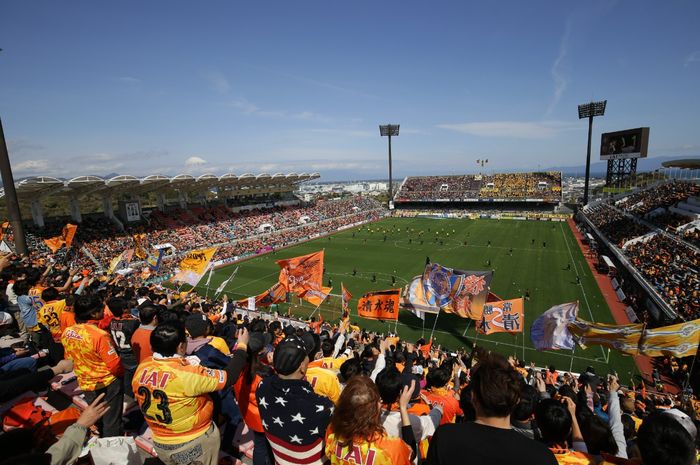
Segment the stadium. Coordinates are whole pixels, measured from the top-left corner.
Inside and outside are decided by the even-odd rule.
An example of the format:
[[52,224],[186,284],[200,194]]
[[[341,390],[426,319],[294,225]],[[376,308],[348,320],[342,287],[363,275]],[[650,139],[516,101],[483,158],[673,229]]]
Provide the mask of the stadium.
[[[700,342],[700,181],[687,94],[700,53],[691,51],[663,94],[678,108],[661,112],[661,98],[638,103],[649,82],[629,78],[626,59],[576,39],[584,15],[550,13],[566,27],[545,67],[555,88],[542,97],[536,48],[556,42],[552,37],[510,37],[508,48],[497,45],[512,23],[530,18],[540,34],[550,34],[556,23],[513,8],[498,26],[452,4],[434,25],[432,9],[394,11],[396,23],[376,27],[359,5],[324,14],[279,5],[279,14],[218,11],[172,5],[165,11],[144,10],[137,20],[109,10],[135,58],[126,58],[98,12],[33,18],[50,36],[78,38],[75,57],[31,48],[50,68],[15,57],[6,90],[0,86],[0,143],[0,451],[0,465],[443,465],[447,464],[694,465],[700,456],[700,365],[695,365]],[[402,37],[412,51],[409,58],[396,49],[385,63],[369,59],[368,39],[383,40]],[[585,74],[582,49],[608,55],[606,82]],[[579,104],[577,121],[567,94],[586,95],[590,84],[617,96]],[[587,27],[618,7],[585,8]],[[518,50],[506,67],[489,55]],[[477,38],[458,34],[473,15]],[[461,42],[484,44],[467,55],[457,54]],[[482,81],[465,90],[460,81],[476,72]],[[56,84],[32,80],[55,71]],[[197,79],[206,83],[206,94],[192,90]],[[134,76],[118,67],[138,62]],[[17,6],[9,9],[20,18],[31,13]],[[398,114],[406,125],[382,123]],[[629,36],[628,26],[614,21],[613,26]],[[180,40],[191,31],[192,46]]]

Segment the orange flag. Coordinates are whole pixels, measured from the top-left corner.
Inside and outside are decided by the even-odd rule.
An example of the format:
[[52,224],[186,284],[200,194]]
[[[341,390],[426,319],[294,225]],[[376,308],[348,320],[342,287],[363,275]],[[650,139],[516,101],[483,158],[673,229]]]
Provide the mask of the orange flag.
[[363,295],[359,300],[357,309],[360,317],[371,319],[386,320],[397,320],[401,289],[392,289],[390,290],[369,292]]
[[296,293],[302,297],[305,292],[311,290],[322,292],[323,288],[322,284],[322,280],[324,264],[324,250],[288,259],[280,260],[276,262],[282,269],[280,273],[279,282],[290,292]]
[[352,297],[352,294],[345,287],[343,283],[341,283],[341,292],[342,308],[343,310],[348,312],[348,314],[350,310],[349,307],[349,302]]
[[302,297],[305,300],[317,307],[326,299],[331,292],[332,288],[328,287],[322,287],[322,291],[318,291],[311,289],[305,292]]
[[477,326],[477,330],[482,334],[490,334],[502,332],[515,333],[523,332],[524,320],[524,298],[518,298],[509,300],[486,303],[483,308],[483,315],[481,321]]
[[[286,289],[279,283],[275,283],[272,287],[255,297],[255,304],[256,308],[261,307],[268,307],[276,303],[284,302],[286,298]],[[240,307],[248,308],[248,300],[246,297],[245,299],[241,299],[235,302],[236,305]]]
[[66,248],[71,247],[73,239],[77,230],[77,225],[70,224],[66,224],[62,230],[62,235],[47,239],[44,239],[45,244],[51,249],[52,253],[56,253],[61,247],[66,246]]
[[420,350],[425,358],[430,358],[430,353],[432,346],[432,338],[428,343],[420,346]]

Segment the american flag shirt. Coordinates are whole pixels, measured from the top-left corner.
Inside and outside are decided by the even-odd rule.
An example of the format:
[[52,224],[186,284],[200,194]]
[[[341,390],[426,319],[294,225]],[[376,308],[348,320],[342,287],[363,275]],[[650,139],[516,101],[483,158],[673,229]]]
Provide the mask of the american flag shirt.
[[288,465],[293,464],[316,465],[329,463],[324,453],[324,439],[334,406],[332,401],[315,393],[310,383],[303,379],[297,380],[284,380],[275,375],[263,379],[258,386],[256,393],[262,425],[267,439],[271,445],[276,465]]

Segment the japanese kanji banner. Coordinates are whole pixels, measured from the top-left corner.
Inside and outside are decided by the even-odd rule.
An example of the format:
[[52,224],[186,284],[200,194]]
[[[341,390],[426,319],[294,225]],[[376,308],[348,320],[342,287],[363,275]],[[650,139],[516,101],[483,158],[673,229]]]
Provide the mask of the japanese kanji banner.
[[206,249],[198,250],[187,253],[185,257],[181,260],[178,273],[173,277],[173,281],[186,283],[195,287],[205,272],[208,265],[217,249],[216,247]]
[[568,330],[573,335],[576,342],[584,348],[589,345],[599,345],[613,349],[629,355],[637,355],[639,343],[642,336],[643,324],[614,325],[587,321],[577,318],[576,320],[568,324]]
[[358,315],[364,318],[382,320],[397,320],[401,289],[391,289],[382,291],[368,292],[361,297],[358,302]]
[[645,330],[640,342],[639,349],[640,354],[654,357],[657,356],[668,356],[683,357],[696,355],[700,341],[700,318],[692,321],[682,323],[663,327]]
[[482,319],[477,325],[477,331],[482,334],[489,334],[505,332],[512,333],[518,333],[523,332],[524,322],[524,298],[514,299],[487,303],[483,306]]
[[301,256],[275,261],[282,268],[279,277],[279,282],[290,292],[296,293],[302,298],[304,293],[310,290],[314,290],[319,292],[323,292],[322,280],[324,264],[324,250]]

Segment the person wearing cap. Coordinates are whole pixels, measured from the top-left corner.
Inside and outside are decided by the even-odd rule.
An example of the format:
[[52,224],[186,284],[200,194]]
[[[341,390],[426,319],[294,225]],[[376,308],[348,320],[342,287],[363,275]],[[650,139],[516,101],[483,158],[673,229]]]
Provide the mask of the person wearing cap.
[[309,354],[315,349],[310,346],[309,338],[304,339],[296,336],[286,338],[279,343],[274,352],[273,363],[276,374],[261,381],[258,386],[256,396],[260,412],[261,421],[266,437],[269,442],[276,463],[319,465],[326,462],[324,451],[324,439],[334,406],[331,400],[315,393],[310,383],[304,379],[309,361]]
[[644,465],[695,465],[696,461],[695,435],[673,414],[669,414],[670,411],[652,413],[645,418],[638,432],[637,444]]
[[245,366],[248,334],[245,329],[238,334],[238,347],[223,370],[204,367],[195,360],[186,357],[187,339],[184,326],[175,319],[158,325],[151,334],[151,344],[154,354],[140,363],[136,371],[132,385],[138,403],[153,434],[154,447],[160,460],[167,465],[179,465],[187,463],[200,463],[204,465],[217,465],[221,440],[219,430],[213,421],[214,403],[209,394],[216,391],[230,389]]

